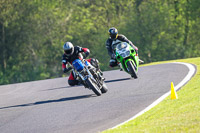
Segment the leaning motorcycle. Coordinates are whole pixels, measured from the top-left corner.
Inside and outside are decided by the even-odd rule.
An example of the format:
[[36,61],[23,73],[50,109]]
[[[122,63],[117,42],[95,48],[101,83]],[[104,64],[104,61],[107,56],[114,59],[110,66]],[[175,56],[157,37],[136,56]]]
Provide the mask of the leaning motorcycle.
[[131,75],[131,77],[132,77],[136,79],[138,76],[137,74],[139,66],[139,59],[138,55],[131,45],[130,45],[126,42],[122,42],[118,44],[117,43],[115,50],[116,58],[118,62],[119,62],[121,66],[124,71]]
[[103,93],[106,93],[108,89],[104,81],[106,79],[102,77],[104,76],[103,75],[100,69],[101,68],[96,68],[93,66],[87,61],[83,59],[77,59],[72,62],[72,71],[76,77],[80,82],[80,83],[84,85],[85,88],[89,88],[91,90],[98,96],[99,96]]

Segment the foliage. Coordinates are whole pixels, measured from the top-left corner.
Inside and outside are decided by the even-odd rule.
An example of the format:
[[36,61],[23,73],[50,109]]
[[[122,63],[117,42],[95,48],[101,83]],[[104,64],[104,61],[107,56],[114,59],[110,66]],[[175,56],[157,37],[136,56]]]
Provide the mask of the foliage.
[[102,70],[108,70],[109,57],[105,46],[105,42],[108,37],[107,31],[111,27],[115,27],[138,47],[140,56],[146,63],[154,61],[174,59],[181,58],[196,57],[200,55],[200,42],[199,38],[200,22],[200,1],[196,0],[184,0],[180,1],[176,0],[151,1],[137,0],[106,0],[102,1],[96,0],[49,0],[45,1],[35,0],[30,1],[20,0],[1,0],[0,5],[0,84],[5,84],[50,78],[59,77],[63,75],[61,68],[61,60],[63,51],[62,46],[65,41],[70,41],[75,45],[89,48],[91,52],[91,56],[100,60]]

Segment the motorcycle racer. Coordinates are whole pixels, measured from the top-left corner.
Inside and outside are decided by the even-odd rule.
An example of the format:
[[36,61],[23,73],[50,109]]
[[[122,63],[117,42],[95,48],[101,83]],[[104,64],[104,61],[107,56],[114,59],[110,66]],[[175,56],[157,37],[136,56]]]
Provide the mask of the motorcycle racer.
[[[62,57],[62,69],[64,73],[66,73],[72,69],[71,67],[66,68],[67,63],[73,64],[72,63],[73,61],[77,59],[83,59],[83,57],[81,53],[85,53],[85,58],[89,56],[90,52],[91,51],[87,48],[83,48],[79,46],[72,46],[74,45],[70,42],[66,42],[63,46],[64,53]],[[71,86],[78,85],[80,81],[76,80],[75,75],[71,72],[69,77],[68,80],[68,84]],[[92,64],[90,65],[92,65],[97,68],[98,66],[98,60],[96,59],[91,58],[86,60]]]
[[115,28],[113,27],[109,29],[108,32],[110,37],[107,39],[106,43],[106,47],[111,58],[109,62],[109,66],[112,67],[114,67],[118,65],[114,51],[115,48],[113,47],[117,44],[121,42],[126,42],[130,44],[136,51],[138,54],[138,49],[131,41],[127,39],[127,37],[121,34],[118,34],[118,30]]

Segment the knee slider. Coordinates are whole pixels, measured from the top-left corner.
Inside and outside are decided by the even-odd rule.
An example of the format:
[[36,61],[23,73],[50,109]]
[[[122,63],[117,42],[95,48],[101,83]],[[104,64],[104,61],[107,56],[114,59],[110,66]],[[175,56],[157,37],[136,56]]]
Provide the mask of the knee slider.
[[78,81],[76,80],[68,80],[68,84],[71,86],[77,85],[78,83]]
[[113,67],[118,65],[116,60],[112,59],[111,59],[109,64],[112,68]]

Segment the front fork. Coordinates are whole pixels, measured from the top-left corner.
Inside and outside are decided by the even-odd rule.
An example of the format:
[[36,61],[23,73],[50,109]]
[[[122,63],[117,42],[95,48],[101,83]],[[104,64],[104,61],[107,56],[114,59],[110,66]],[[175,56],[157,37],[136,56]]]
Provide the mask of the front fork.
[[[96,73],[92,74],[89,69],[93,69],[94,68],[89,68],[87,69],[86,70],[88,75],[83,76],[82,74],[78,72],[78,74],[81,79],[84,83],[85,85],[85,80],[89,78],[91,78],[93,82],[95,82],[96,85],[100,88],[102,88],[102,84],[98,79],[98,77],[96,77]],[[86,86],[84,85],[87,89],[88,88],[86,84]],[[94,78],[94,76],[95,76],[95,77]]]
[[137,62],[138,58],[138,56],[133,56],[134,59],[132,59],[130,58],[124,61],[125,68],[129,71],[127,68],[128,68],[127,63],[129,61],[131,61],[133,65],[134,66],[136,71],[138,71],[138,67],[137,67],[139,64],[139,62]]

